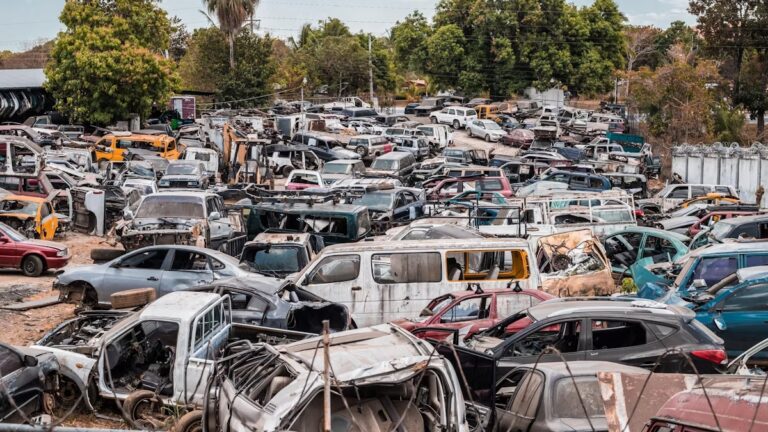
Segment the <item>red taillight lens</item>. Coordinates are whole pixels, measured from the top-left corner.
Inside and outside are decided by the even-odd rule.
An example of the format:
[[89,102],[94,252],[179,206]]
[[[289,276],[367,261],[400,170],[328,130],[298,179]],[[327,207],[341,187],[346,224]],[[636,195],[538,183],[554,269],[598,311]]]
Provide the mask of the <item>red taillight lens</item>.
[[635,212],[636,217],[644,217],[644,211],[641,209],[637,209],[633,212]]
[[727,363],[727,356],[724,350],[698,350],[696,351],[692,351],[691,355],[696,356],[695,357],[721,365]]

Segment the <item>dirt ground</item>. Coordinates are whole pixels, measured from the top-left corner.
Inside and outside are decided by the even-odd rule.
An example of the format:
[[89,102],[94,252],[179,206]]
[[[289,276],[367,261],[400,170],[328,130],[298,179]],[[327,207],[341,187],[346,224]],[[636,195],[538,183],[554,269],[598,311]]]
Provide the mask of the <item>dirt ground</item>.
[[[52,306],[21,312],[0,309],[0,320],[3,324],[3,331],[0,331],[0,342],[22,346],[27,346],[35,342],[45,333],[64,321],[74,316],[74,305],[59,304]],[[49,271],[40,277],[32,278],[23,276],[20,271],[2,270],[0,274],[0,307],[19,302],[47,298],[59,294],[52,290],[53,272]],[[73,257],[67,267],[91,264],[90,249],[107,246],[101,244],[102,238],[71,233],[55,240],[67,245]],[[64,421],[64,425],[71,426],[111,428],[128,428],[124,422],[98,418],[90,414],[78,413]],[[117,419],[119,416],[116,412],[108,415]]]

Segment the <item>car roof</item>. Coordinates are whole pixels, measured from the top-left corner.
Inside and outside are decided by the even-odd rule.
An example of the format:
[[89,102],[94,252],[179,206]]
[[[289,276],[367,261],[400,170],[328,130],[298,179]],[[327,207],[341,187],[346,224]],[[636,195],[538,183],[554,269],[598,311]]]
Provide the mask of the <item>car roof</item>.
[[760,241],[730,241],[716,244],[712,244],[696,249],[689,254],[689,256],[694,257],[712,255],[722,253],[758,252],[763,251],[768,251],[768,240],[762,240]]
[[339,159],[330,161],[324,163],[324,167],[330,164],[354,164],[361,163],[363,162],[358,159]]
[[339,244],[328,246],[324,249],[330,252],[348,252],[381,251],[415,249],[457,248],[457,250],[492,248],[521,248],[530,249],[529,243],[525,239],[509,238],[470,238],[472,239],[463,238],[461,239],[439,239],[417,240],[392,240],[371,242],[344,244]]
[[392,159],[401,159],[405,157],[414,155],[410,152],[406,152],[392,151],[393,152],[386,153],[378,157],[377,159],[383,160]]
[[203,191],[190,191],[168,190],[164,190],[146,196],[145,198],[156,196],[170,196],[174,195],[178,196],[191,197],[205,198],[212,197],[217,195],[211,192]]
[[638,318],[645,314],[670,317],[674,316],[693,315],[692,311],[685,313],[682,309],[652,301],[638,300],[636,298],[601,300],[590,298],[566,298],[550,300],[528,308],[528,315],[537,321],[555,317],[565,317],[569,315],[580,315],[609,314],[629,315],[633,317]]
[[209,293],[176,291],[169,293],[159,298],[148,305],[140,312],[140,319],[145,320],[150,320],[155,319],[161,321],[179,321],[183,323],[190,323],[206,308],[222,297],[217,294]]
[[[572,374],[576,376],[593,376],[600,372],[612,372],[641,374],[645,375],[651,372],[645,369],[613,362],[601,361],[569,361],[567,365],[563,362],[541,362],[536,365],[536,369],[541,370],[547,375],[552,375],[569,376]],[[533,368],[533,364],[522,367]]]
[[746,223],[759,222],[766,220],[768,220],[768,214],[764,213],[759,214],[742,216],[735,218],[731,218],[718,222],[721,223],[731,225],[738,225]]
[[42,203],[47,202],[45,198],[30,196],[19,195],[13,194],[9,194],[0,196],[0,201],[12,200],[19,201],[25,201],[37,203]]
[[478,292],[471,290],[454,291],[448,294],[457,299],[486,294],[489,295],[508,295],[525,294],[537,296],[542,294],[545,296],[551,296],[544,291],[535,289],[521,289],[519,292],[509,288],[495,288],[491,289],[483,289],[482,292]]
[[684,242],[685,242],[691,239],[687,236],[676,232],[650,227],[645,227],[636,226],[632,227],[628,227],[622,230],[611,235],[611,236],[619,234],[628,233],[645,233],[661,237],[667,237],[675,239]]

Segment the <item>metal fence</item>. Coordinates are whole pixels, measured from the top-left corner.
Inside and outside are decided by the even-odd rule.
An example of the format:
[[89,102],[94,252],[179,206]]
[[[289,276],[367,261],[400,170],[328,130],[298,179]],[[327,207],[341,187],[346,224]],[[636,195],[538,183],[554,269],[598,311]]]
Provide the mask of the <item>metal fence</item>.
[[[760,185],[768,186],[768,146],[756,143],[749,147],[740,147],[735,143],[731,144],[715,143],[711,145],[690,145],[686,144],[674,147],[672,151],[672,172],[680,175],[685,182],[689,183],[730,185],[736,187],[743,202],[755,202],[756,192]],[[760,205],[765,206],[768,199],[765,195]]]

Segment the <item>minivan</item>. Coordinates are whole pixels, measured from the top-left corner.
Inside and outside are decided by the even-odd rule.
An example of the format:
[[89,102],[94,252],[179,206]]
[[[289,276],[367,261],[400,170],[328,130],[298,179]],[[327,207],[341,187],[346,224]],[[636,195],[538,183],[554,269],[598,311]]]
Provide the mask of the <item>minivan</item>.
[[420,161],[426,158],[430,155],[430,145],[426,139],[417,137],[408,138],[404,137],[398,137],[394,139],[398,151],[407,151],[413,154],[416,159]]
[[410,152],[394,151],[380,156],[373,161],[367,173],[377,175],[378,174],[398,177],[403,178],[409,177],[413,172],[416,162],[414,155]]
[[538,282],[538,270],[528,242],[520,239],[452,239],[372,242],[330,246],[325,248],[316,259],[295,278],[297,285],[327,300],[341,303],[348,307],[358,327],[370,326],[400,318],[418,316],[433,298],[474,285],[490,288],[516,287],[536,289]]
[[487,154],[484,150],[473,149],[462,147],[451,147],[444,149],[442,155],[450,162],[455,162],[480,165],[487,166],[489,161]]

